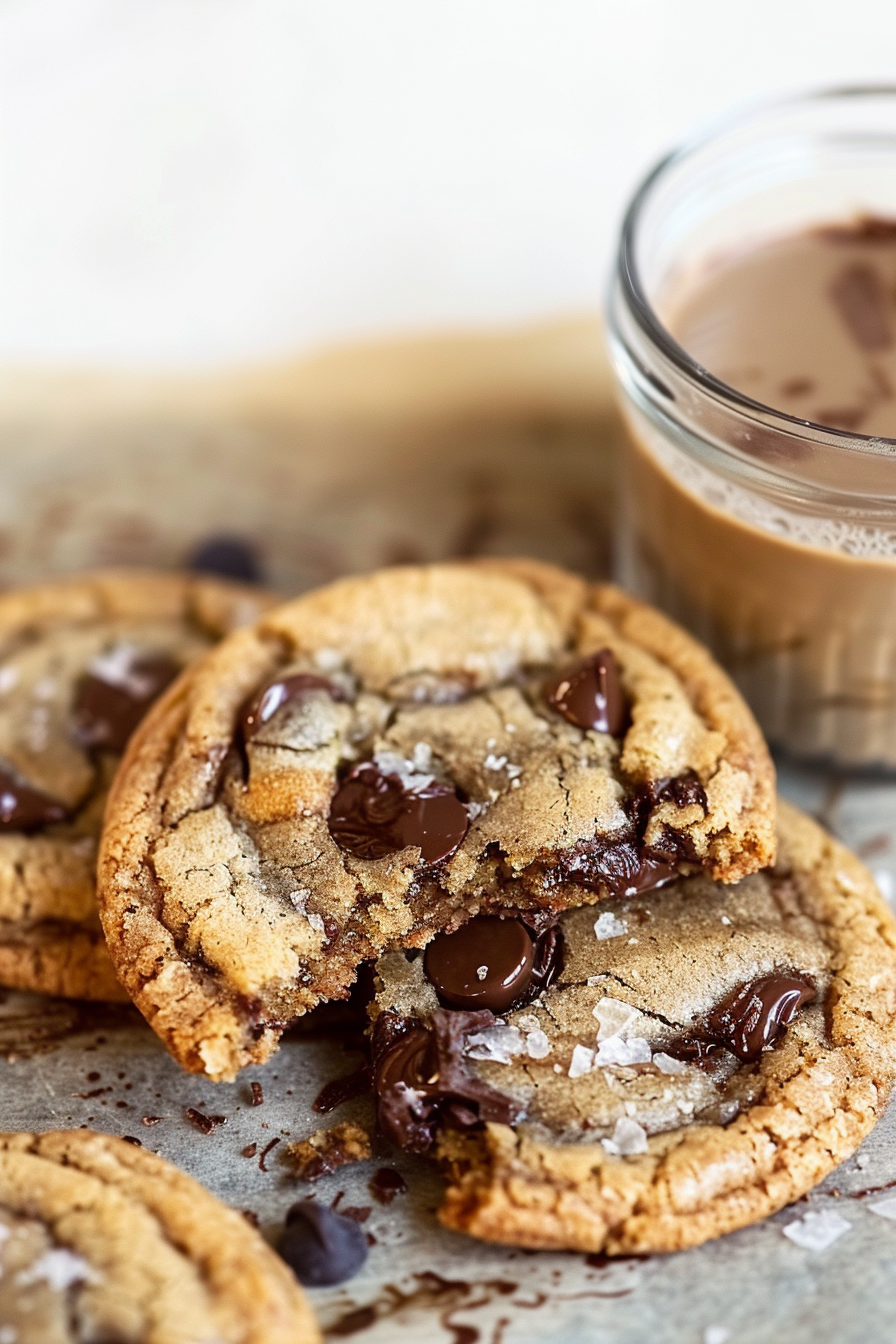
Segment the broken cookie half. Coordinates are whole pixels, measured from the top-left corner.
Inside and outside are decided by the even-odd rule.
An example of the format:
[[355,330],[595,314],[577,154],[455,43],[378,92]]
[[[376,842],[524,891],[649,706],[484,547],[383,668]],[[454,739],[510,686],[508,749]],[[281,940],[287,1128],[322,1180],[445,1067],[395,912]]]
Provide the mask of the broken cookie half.
[[424,953],[390,953],[379,961],[372,1039],[378,1122],[395,1144],[436,1157],[449,1180],[440,1218],[449,1227],[489,1240],[531,1248],[633,1254],[677,1250],[746,1225],[803,1195],[855,1149],[884,1110],[896,1069],[896,925],[868,873],[855,857],[794,808],[781,803],[777,866],[726,888],[701,875],[680,880],[662,893],[615,898],[600,910],[581,907],[560,915],[547,985],[536,984],[519,958],[521,920],[505,916],[503,933],[474,920],[458,935],[440,935]]
[[478,915],[510,909],[524,913],[538,934],[565,908],[656,889],[681,874],[701,873],[729,883],[767,864],[773,856],[773,768],[755,721],[729,681],[702,648],[661,615],[606,586],[590,587],[571,575],[530,561],[403,567],[343,581],[282,606],[217,648],[161,702],[134,739],[110,800],[100,869],[100,899],[104,929],[117,972],[143,1013],[184,1067],[222,1080],[270,1054],[285,1026],[320,1001],[345,996],[360,963],[393,949],[418,947]]

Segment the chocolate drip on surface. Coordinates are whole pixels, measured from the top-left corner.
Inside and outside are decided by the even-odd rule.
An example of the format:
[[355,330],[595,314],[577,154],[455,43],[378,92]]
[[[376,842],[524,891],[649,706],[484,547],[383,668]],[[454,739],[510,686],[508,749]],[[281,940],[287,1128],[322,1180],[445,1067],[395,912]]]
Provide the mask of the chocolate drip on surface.
[[81,746],[122,753],[134,731],[153,702],[177,676],[182,668],[166,654],[135,654],[121,679],[113,682],[94,672],[86,672],[80,683],[74,708],[74,734]]
[[521,1108],[510,1098],[502,1095],[470,1073],[462,1054],[466,1035],[492,1026],[496,1020],[490,1011],[466,1012],[440,1009],[432,1014],[430,1027],[392,1012],[382,1013],[375,1022],[373,1037],[374,1080],[378,1122],[388,1137],[397,1145],[420,1154],[431,1148],[440,1124],[471,1127],[484,1120],[510,1124],[521,1116]]
[[346,697],[342,689],[326,678],[313,674],[300,673],[274,679],[253,696],[242,712],[240,725],[243,741],[249,741],[287,705],[299,702],[311,692],[318,690],[325,691],[334,701],[345,701]]
[[739,986],[708,1014],[702,1026],[666,1047],[667,1052],[675,1057],[702,1062],[718,1049],[724,1048],[746,1063],[755,1062],[764,1051],[772,1047],[795,1017],[801,1007],[815,1000],[817,993],[816,987],[809,977],[790,971],[777,971]]
[[18,781],[6,770],[0,769],[0,831],[33,831],[65,819],[67,812],[62,805],[42,792]]
[[892,342],[892,333],[887,308],[887,294],[878,272],[871,265],[857,263],[844,267],[832,283],[829,292],[841,318],[860,347],[871,352],[888,349]]
[[328,825],[331,836],[339,847],[359,858],[379,859],[409,847],[420,847],[422,863],[432,866],[444,861],[454,853],[464,839],[469,823],[468,813],[453,788],[434,780],[417,790],[408,790],[397,776],[384,774],[370,762],[355,767],[341,785],[332,801]]
[[544,693],[548,703],[572,724],[585,730],[592,730],[619,736],[625,731],[629,720],[628,704],[621,684],[617,662],[611,650],[604,648],[564,669],[545,684]]

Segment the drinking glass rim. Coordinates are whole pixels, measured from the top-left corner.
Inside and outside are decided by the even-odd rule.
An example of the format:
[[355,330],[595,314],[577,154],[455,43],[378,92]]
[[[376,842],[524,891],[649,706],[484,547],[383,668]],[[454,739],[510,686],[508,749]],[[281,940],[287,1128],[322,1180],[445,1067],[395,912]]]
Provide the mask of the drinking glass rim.
[[679,372],[694,382],[704,391],[742,413],[757,413],[764,424],[780,422],[781,428],[824,435],[828,445],[849,452],[875,453],[877,445],[890,450],[896,449],[896,438],[865,434],[836,428],[794,416],[740,392],[705,369],[677,342],[658,316],[643,288],[635,256],[636,235],[642,212],[654,188],[667,172],[729,131],[758,120],[777,110],[817,102],[885,96],[896,100],[896,84],[859,84],[833,87],[758,101],[714,119],[661,158],[639,183],[623,216],[617,259],[616,277],[627,305],[642,331]]

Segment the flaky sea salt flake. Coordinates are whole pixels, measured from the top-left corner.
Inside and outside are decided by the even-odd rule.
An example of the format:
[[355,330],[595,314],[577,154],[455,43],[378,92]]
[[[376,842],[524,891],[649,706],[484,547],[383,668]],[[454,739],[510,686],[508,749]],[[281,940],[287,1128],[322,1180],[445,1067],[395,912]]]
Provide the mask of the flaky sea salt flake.
[[573,1050],[572,1057],[568,1072],[568,1076],[573,1079],[584,1076],[591,1071],[594,1063],[594,1051],[581,1045],[576,1045]]
[[614,1036],[623,1035],[626,1029],[640,1015],[637,1009],[626,1003],[605,995],[595,1006],[592,1011],[599,1024],[598,1042]]
[[896,1196],[891,1196],[871,1203],[866,1206],[869,1210],[879,1216],[892,1221],[896,1221]]
[[543,1059],[552,1051],[551,1043],[545,1032],[541,1030],[535,1030],[528,1034],[526,1041],[526,1051],[529,1057],[535,1059]]
[[664,1052],[660,1051],[653,1055],[652,1063],[658,1068],[661,1073],[669,1075],[682,1074],[686,1072],[687,1068],[686,1064],[682,1061],[671,1056]]
[[821,1251],[825,1249],[851,1228],[851,1223],[839,1214],[828,1210],[811,1210],[800,1218],[793,1221],[782,1228],[783,1234],[801,1248],[812,1251]]
[[617,918],[612,912],[607,911],[600,914],[594,924],[594,933],[598,940],[605,940],[622,936],[629,930],[626,922]]

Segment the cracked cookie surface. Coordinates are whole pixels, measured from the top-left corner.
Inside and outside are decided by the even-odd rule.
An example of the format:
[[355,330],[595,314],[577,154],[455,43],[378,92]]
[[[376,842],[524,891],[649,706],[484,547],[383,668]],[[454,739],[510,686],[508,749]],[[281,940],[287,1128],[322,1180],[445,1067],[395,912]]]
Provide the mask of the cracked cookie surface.
[[114,1339],[122,1344],[318,1344],[320,1337],[304,1295],[292,1273],[241,1214],[227,1207],[168,1162],[122,1139],[81,1130],[0,1135],[0,1324],[12,1344],[83,1344]]
[[63,579],[0,595],[0,984],[74,998],[126,1000],[109,960],[96,906],[95,879],[97,848],[107,790],[130,731],[154,699],[182,669],[238,625],[255,618],[270,600],[260,590],[203,577],[140,571],[105,571]]
[[[621,1254],[676,1250],[746,1225],[799,1197],[854,1151],[884,1110],[896,1070],[896,926],[869,873],[853,855],[797,810],[780,802],[777,866],[725,888],[697,875],[657,893],[562,914],[562,968],[546,990],[496,1019],[443,1009],[422,957],[393,953],[380,961],[374,1041],[379,1040],[380,1117],[397,1140],[436,1154],[450,1182],[439,1217],[446,1225],[482,1238],[533,1248],[565,1248]],[[421,1061],[396,1067],[396,1054],[416,1030]],[[415,1081],[447,1071],[449,1090]],[[448,1042],[444,1019],[459,1019]]]
[[704,650],[665,618],[607,586],[589,587],[571,575],[530,561],[402,567],[336,583],[279,608],[217,648],[154,710],[134,739],[112,795],[100,864],[100,908],[113,962],[136,1003],[184,1067],[223,1079],[268,1056],[285,1026],[320,1000],[344,996],[361,962],[394,947],[417,946],[485,910],[510,906],[542,913],[605,898],[612,892],[649,889],[683,871],[705,870],[729,882],[769,861],[773,850],[773,770],[762,738],[742,700]]

